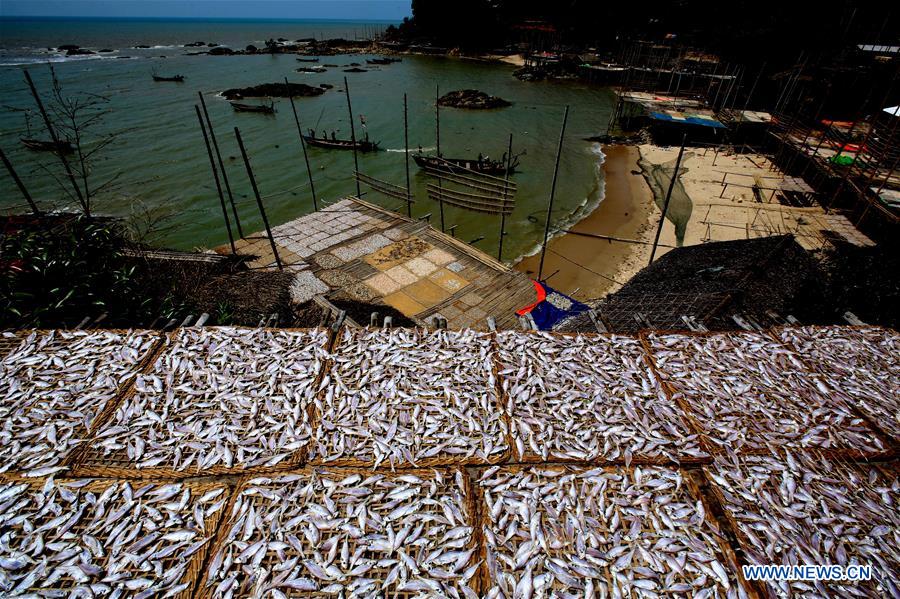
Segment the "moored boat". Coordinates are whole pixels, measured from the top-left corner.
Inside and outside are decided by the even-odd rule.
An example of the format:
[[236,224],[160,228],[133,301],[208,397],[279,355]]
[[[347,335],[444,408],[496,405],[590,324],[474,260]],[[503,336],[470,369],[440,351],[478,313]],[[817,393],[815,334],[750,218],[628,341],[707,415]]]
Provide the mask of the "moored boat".
[[311,63],[318,63],[320,59],[318,57],[312,58],[297,57],[296,60],[300,62]]
[[[419,153],[412,156],[419,168],[457,172],[472,171],[489,175],[502,176],[508,173],[505,160],[499,161],[484,157],[480,157],[476,159],[454,158],[441,157]],[[514,156],[511,160],[508,171],[511,175],[519,164],[518,156]]]
[[35,151],[50,151],[65,154],[69,154],[74,152],[74,148],[70,141],[62,140],[57,143],[53,141],[38,140],[21,138],[20,141],[28,148]]
[[184,82],[185,78],[183,75],[175,75],[170,77],[162,76],[155,75],[152,75],[154,81],[159,82]]
[[246,104],[235,102],[229,102],[235,111],[242,112],[251,112],[267,114],[274,114],[275,110],[273,102],[267,105],[263,104]]
[[[350,150],[354,149],[354,142],[351,140],[340,139],[336,138],[318,137],[308,134],[303,134],[304,142],[312,146],[328,149],[335,149]],[[378,142],[373,142],[366,139],[355,141],[357,151],[370,152],[378,150]]]

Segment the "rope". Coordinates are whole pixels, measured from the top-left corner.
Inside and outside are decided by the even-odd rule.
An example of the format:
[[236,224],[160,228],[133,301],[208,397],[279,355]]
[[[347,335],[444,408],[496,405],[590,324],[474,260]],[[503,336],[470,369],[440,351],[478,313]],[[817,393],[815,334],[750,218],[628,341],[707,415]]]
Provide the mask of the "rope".
[[593,270],[566,257],[552,249],[548,247],[547,250],[552,253],[576,266],[619,285],[625,286],[623,285],[625,284],[613,278]]

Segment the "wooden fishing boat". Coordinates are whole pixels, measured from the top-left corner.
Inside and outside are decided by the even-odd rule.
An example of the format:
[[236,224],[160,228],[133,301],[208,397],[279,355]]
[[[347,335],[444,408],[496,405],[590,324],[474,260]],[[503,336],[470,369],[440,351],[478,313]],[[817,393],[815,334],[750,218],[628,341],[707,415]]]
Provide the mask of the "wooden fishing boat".
[[352,67],[354,68],[344,69],[345,74],[346,73],[360,73],[367,72],[367,70],[362,68],[356,67]]
[[159,82],[184,82],[185,78],[183,75],[175,75],[170,77],[162,76],[155,75],[152,75],[154,81]]
[[[305,142],[312,146],[329,149],[353,150],[355,143],[351,140],[322,138],[304,134],[303,137]],[[370,152],[378,150],[378,142],[372,142],[367,139],[356,141],[356,150],[363,152]]]
[[[472,171],[489,175],[502,176],[507,174],[507,169],[504,161],[493,160],[488,158],[476,159],[446,158],[422,154],[414,154],[413,158],[419,167],[425,169],[437,169],[457,172]],[[508,170],[511,175],[519,164],[518,156],[514,156]]]
[[305,73],[322,73],[327,72],[326,68],[322,66],[316,66],[314,67],[299,67],[295,69],[296,72]]
[[58,143],[50,141],[20,138],[20,141],[28,148],[35,151],[47,151],[56,152],[64,154],[70,154],[74,152],[74,147],[68,140],[62,140]]
[[311,63],[318,63],[320,59],[316,57],[317,58],[309,58],[297,57],[296,60],[300,62]]
[[268,114],[274,114],[275,112],[274,104],[245,104],[237,102],[229,102],[235,111],[242,112],[250,112]]
[[378,58],[374,59],[366,59],[367,64],[378,65],[388,65],[394,62],[392,59],[386,58]]

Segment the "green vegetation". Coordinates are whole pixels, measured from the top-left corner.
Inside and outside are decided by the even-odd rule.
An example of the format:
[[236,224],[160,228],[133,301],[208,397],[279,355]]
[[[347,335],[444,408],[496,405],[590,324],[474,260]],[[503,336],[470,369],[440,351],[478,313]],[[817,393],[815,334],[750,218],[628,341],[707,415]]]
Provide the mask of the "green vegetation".
[[10,220],[0,243],[0,328],[39,327],[77,324],[85,316],[110,312],[122,317],[139,318],[148,308],[135,278],[135,267],[122,256],[123,238],[115,223],[108,221],[79,216],[67,219],[56,219],[53,225],[33,226],[25,221],[18,227]]

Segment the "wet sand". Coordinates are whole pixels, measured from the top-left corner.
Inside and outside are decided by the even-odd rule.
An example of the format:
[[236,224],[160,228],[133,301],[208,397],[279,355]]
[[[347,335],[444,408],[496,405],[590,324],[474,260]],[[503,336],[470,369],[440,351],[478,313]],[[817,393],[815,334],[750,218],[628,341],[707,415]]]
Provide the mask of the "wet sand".
[[[558,236],[549,243],[545,259],[543,273],[549,285],[582,301],[598,299],[617,289],[647,264],[650,252],[650,246],[594,238],[576,234],[581,233],[611,236],[626,239],[652,239],[659,212],[654,203],[652,193],[640,171],[638,164],[640,154],[638,148],[631,146],[604,146],[605,197],[594,211],[568,230],[571,232]],[[524,259],[515,265],[516,269],[536,278],[540,260],[539,253]]]

